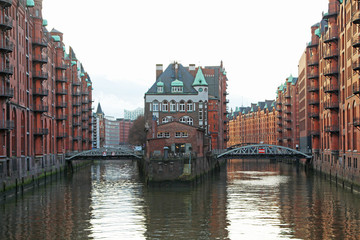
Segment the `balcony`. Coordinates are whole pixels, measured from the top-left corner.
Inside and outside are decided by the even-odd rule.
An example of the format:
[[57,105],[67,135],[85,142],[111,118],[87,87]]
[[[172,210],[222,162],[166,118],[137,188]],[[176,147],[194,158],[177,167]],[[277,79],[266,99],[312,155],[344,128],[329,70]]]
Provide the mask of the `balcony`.
[[0,120],[0,130],[10,130],[14,129],[14,121],[6,120]]
[[39,113],[48,112],[49,107],[45,105],[35,105],[33,111]]
[[35,136],[40,136],[47,135],[49,132],[50,131],[46,128],[37,128],[39,129],[35,129],[33,133]]
[[280,119],[282,119],[282,116],[280,115],[275,116]]
[[359,48],[360,46],[360,36],[358,35],[356,35],[356,36],[352,38],[352,46],[355,48]]
[[307,44],[307,48],[311,48],[316,47],[319,45],[319,41],[317,37],[315,41],[312,41]]
[[56,65],[56,69],[61,70],[66,70],[68,67],[68,65],[64,64],[58,64],[60,65]]
[[73,127],[77,127],[81,126],[81,123],[77,122],[73,122],[72,126],[73,124]]
[[308,113],[309,117],[312,118],[319,118],[319,112],[313,111],[312,111]]
[[352,20],[352,22],[355,24],[360,24],[360,10],[359,10],[353,15]]
[[78,81],[73,81],[72,84],[74,86],[81,86],[81,83]]
[[312,72],[308,74],[308,79],[315,79],[319,78],[319,74],[318,71],[310,71]]
[[[85,91],[82,91],[81,94],[84,95],[89,95],[89,92]],[[227,99],[227,104],[229,102]]]
[[48,44],[47,43],[43,38],[33,38],[32,40],[32,44],[36,46],[47,47]]
[[82,128],[83,131],[85,131],[89,129],[90,128],[86,125],[83,125]]
[[340,132],[339,131],[339,126],[337,125],[332,125],[330,126],[325,126],[324,129],[325,132],[336,133]]
[[68,136],[67,133],[61,132],[63,133],[58,133],[57,135],[57,139],[62,139],[67,137]]
[[353,126],[359,129],[360,129],[360,118],[354,118],[353,121]]
[[56,108],[67,108],[67,102],[63,101],[59,101],[61,102],[57,102]]
[[325,68],[323,73],[325,77],[326,76],[337,76],[338,74],[338,67],[327,67],[329,68]]
[[335,48],[337,49],[330,49],[332,48],[325,50],[323,53],[323,57],[324,59],[328,59],[337,58],[339,54],[339,49]]
[[74,111],[73,114],[73,116],[77,117],[75,116],[81,116],[81,111]]
[[74,92],[73,91],[72,96],[81,96],[81,93],[79,92]]
[[315,99],[310,99],[309,101],[309,105],[319,105],[319,100]]
[[354,71],[360,72],[360,61],[355,61],[352,63],[352,67]]
[[308,88],[308,92],[318,92],[319,90],[319,86],[317,85],[313,86],[309,86]]
[[324,92],[327,93],[338,93],[339,89],[340,88],[336,85],[326,85],[324,88]]
[[81,106],[81,102],[79,101],[75,101],[71,104],[76,107],[77,107]]
[[44,64],[48,63],[48,57],[46,56],[40,55],[42,54],[36,54],[38,55],[33,55],[32,57],[32,61],[34,62],[38,62]]
[[323,19],[328,19],[332,17],[336,17],[338,15],[339,11],[339,5],[338,1],[336,1],[332,3],[329,3],[328,8],[328,13],[323,13]]
[[324,108],[326,109],[330,109],[332,110],[337,109],[339,108],[339,104],[338,102],[334,102],[328,101],[329,102],[324,102]]
[[89,117],[85,116],[83,118],[82,116],[82,121],[88,121],[89,119]]
[[283,125],[281,121],[278,121],[277,124],[278,126],[282,126]]
[[230,94],[229,93],[225,91],[226,92],[223,92],[224,97],[225,96]]
[[5,15],[3,18],[3,19],[0,20],[0,29],[4,30],[2,31],[11,30],[13,26],[13,22],[9,17]]
[[280,101],[276,103],[276,104],[281,106],[282,104],[282,102]]
[[38,96],[43,97],[48,96],[49,90],[40,88],[36,89],[34,89],[33,94],[34,96]]
[[281,112],[282,112],[282,109],[281,108],[277,108],[276,111]]
[[354,83],[353,86],[353,94],[358,95],[360,95],[360,85],[356,83]]
[[48,73],[46,73],[42,71],[33,71],[32,78],[33,76],[33,79],[47,80],[48,78]]
[[56,120],[58,121],[62,121],[67,120],[67,115],[57,115]]
[[328,43],[333,41],[337,41],[338,39],[339,34],[338,32],[338,28],[336,27],[331,27],[333,28],[329,28],[323,39],[324,43]]
[[57,76],[56,81],[57,82],[61,83],[65,83],[69,80],[65,77],[60,77],[58,78]]
[[309,59],[308,64],[309,67],[314,66],[320,65],[319,64],[319,55],[317,54],[318,55],[314,55]]
[[81,141],[82,139],[82,137],[80,136],[74,136],[73,139],[75,141]]
[[285,106],[289,107],[289,106],[293,105],[289,102],[287,102],[286,104],[285,102]]
[[0,74],[5,75],[13,75],[14,68],[10,65],[6,65],[8,66],[0,66]]
[[283,119],[287,122],[292,122],[292,119],[290,117],[286,117]]
[[[83,110],[82,108],[82,112],[86,113],[87,112],[90,110],[88,108],[84,108]],[[224,121],[224,124],[228,123],[226,122],[228,121]]]
[[0,97],[9,98],[13,98],[14,96],[14,89],[7,87],[3,88],[0,88]]
[[279,129],[278,127],[277,132],[281,132],[280,133],[283,131],[280,127]]
[[320,136],[320,131],[316,130],[312,130],[311,132],[310,130],[310,135],[315,136]]
[[287,99],[290,99],[291,97],[290,93],[287,93],[287,95],[286,93],[284,97]]
[[57,95],[67,95],[67,89],[63,88],[64,89],[57,89],[56,94]]
[[14,44],[8,40],[4,40],[6,41],[2,41],[0,45],[0,51],[4,53],[9,53],[13,52],[14,48]]
[[12,0],[0,0],[0,5],[3,7],[10,7],[12,4]]
[[284,111],[285,114],[290,115],[293,113],[290,111]]

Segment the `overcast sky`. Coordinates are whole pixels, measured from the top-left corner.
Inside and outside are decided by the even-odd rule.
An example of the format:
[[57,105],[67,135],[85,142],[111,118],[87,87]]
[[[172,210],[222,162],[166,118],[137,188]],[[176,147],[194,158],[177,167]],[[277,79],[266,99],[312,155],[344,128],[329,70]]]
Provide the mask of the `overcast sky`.
[[291,74],[297,77],[299,60],[311,36],[310,27],[321,20],[323,11],[327,12],[328,0],[279,0],[275,1],[263,0],[250,1],[230,0],[184,0],[180,1],[166,0],[43,0],[43,18],[48,20],[48,31],[54,28],[64,33],[65,45],[73,47],[77,56],[90,76],[94,87],[93,96],[95,109],[99,100],[105,114],[109,116],[122,117],[124,109],[132,110],[144,105],[144,94],[155,81],[155,66],[159,63],[164,65],[164,70],[172,61],[177,61],[186,66],[193,63],[199,66],[219,65],[222,59],[227,72],[229,99],[231,108],[265,100],[275,99],[276,88]]

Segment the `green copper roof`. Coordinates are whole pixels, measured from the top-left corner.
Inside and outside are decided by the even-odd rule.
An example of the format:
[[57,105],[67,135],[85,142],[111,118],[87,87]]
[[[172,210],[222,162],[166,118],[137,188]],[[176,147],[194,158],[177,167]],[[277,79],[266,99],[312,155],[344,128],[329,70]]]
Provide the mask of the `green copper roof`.
[[339,0],[339,1],[342,5],[343,1],[343,0]]
[[279,91],[283,91],[284,88],[283,83],[281,86],[280,84]]
[[288,77],[288,81],[286,82],[292,83],[293,82],[293,78],[292,74]]
[[235,112],[238,112],[239,110],[239,108],[237,106],[235,109]]
[[75,61],[71,61],[71,64],[72,66],[77,64],[77,62]]
[[47,26],[48,25],[48,21],[45,19],[43,19],[43,26]]
[[60,42],[61,38],[60,40],[60,36],[53,35],[52,37],[55,42]]
[[89,79],[87,78],[84,80],[87,82],[89,82]]
[[321,36],[321,32],[320,28],[319,28],[315,30],[315,36],[316,34],[319,38]]
[[243,109],[242,114],[245,114],[245,110],[244,111]]
[[82,77],[86,75],[83,73],[80,74],[81,78]]
[[202,71],[200,67],[199,68],[197,72],[196,76],[192,85],[193,86],[208,86],[207,82],[206,81]]
[[87,87],[91,86],[91,83],[87,83]]
[[176,79],[177,80],[174,80],[171,84],[171,86],[182,86],[180,87],[184,86],[183,82]]
[[157,84],[157,86],[162,87],[164,86],[164,83],[161,81],[160,80]]
[[267,102],[264,107],[264,109],[268,109],[268,107]]
[[271,107],[274,107],[275,106],[275,102],[274,101],[271,105]]
[[252,106],[251,111],[252,112],[254,112],[254,108]]
[[26,5],[28,7],[34,7],[35,5],[34,0],[27,0]]

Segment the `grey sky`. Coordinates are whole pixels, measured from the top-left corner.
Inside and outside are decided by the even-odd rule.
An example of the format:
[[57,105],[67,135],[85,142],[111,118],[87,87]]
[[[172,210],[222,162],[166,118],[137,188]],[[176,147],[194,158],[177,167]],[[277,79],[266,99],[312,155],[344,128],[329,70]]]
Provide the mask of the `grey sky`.
[[133,109],[143,106],[144,94],[155,80],[155,64],[160,63],[164,64],[164,69],[170,62],[177,61],[186,66],[192,63],[203,66],[208,65],[219,65],[222,59],[228,74],[230,107],[245,105],[266,99],[274,99],[276,88],[291,74],[298,76],[297,68],[300,57],[310,39],[310,27],[321,20],[323,11],[327,11],[327,0],[283,0],[273,1],[263,0],[251,1],[229,0],[216,1],[212,0],[184,0],[180,1],[164,0],[104,0],[100,1],[90,0],[43,0],[43,18],[48,20],[48,30],[55,28],[64,33],[65,44],[73,47],[78,58],[83,64],[86,71],[90,74],[94,88],[93,97],[95,101],[94,106],[100,101],[105,114],[117,117],[123,116],[123,109]]

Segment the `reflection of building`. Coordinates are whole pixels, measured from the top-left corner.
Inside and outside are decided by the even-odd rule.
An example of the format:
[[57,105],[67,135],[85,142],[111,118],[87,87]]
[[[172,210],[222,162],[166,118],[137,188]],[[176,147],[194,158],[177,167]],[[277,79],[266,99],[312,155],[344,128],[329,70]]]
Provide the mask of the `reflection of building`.
[[[182,139],[182,143],[187,146],[185,152],[188,152],[190,148],[197,152],[199,143],[207,148],[210,141],[212,141],[211,145],[217,148],[224,147],[227,140],[226,91],[226,79],[225,70],[221,67],[215,67],[195,68],[195,65],[190,65],[188,69],[175,62],[169,65],[164,72],[161,65],[157,65],[156,76],[156,81],[145,95],[145,119],[146,125],[149,131],[147,137],[149,141],[166,143],[161,138],[173,138]],[[152,148],[148,148],[148,154],[156,152],[163,153],[163,147],[169,147],[173,153],[176,148],[174,143],[170,145],[162,145],[148,142]],[[201,132],[204,132],[205,139],[196,138],[191,134],[197,134],[201,135]],[[169,128],[170,125],[172,127],[171,132],[163,129]],[[194,130],[198,128],[202,130],[198,133]],[[172,124],[172,122],[179,122],[183,124]],[[186,131],[184,129],[186,124],[189,126]],[[211,103],[211,115],[209,112],[209,107]],[[203,155],[203,152],[196,153]],[[172,131],[174,136],[170,135]]]
[[132,111],[128,110],[124,110],[124,119],[128,119],[133,121],[137,119],[140,116],[144,115],[144,109],[142,108],[138,108]]
[[44,171],[52,171],[64,165],[64,153],[72,151],[83,151],[91,148],[91,123],[92,85],[90,77],[76,57],[72,48],[67,50],[63,41],[63,33],[53,29],[49,32],[46,27],[48,22],[42,18],[42,0],[14,1],[0,1],[0,13],[1,19],[0,30],[0,50],[1,54],[0,63],[0,136],[0,179],[6,184],[15,182],[17,178],[22,179],[31,178]]

